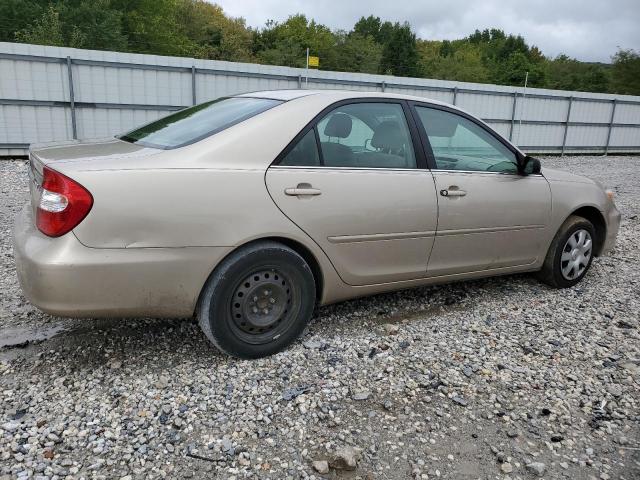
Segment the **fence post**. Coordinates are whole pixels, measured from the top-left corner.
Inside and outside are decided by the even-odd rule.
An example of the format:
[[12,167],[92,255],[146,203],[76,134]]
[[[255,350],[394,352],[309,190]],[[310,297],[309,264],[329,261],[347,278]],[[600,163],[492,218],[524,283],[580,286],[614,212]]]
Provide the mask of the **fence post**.
[[561,151],[561,155],[564,155],[569,125],[570,118],[573,99],[573,96],[569,96],[571,97],[568,97],[568,106],[565,125],[565,130],[564,130],[562,146]]
[[298,89],[302,89],[302,76],[300,75],[298,75]]
[[512,140],[514,128],[516,111],[517,101],[517,91],[513,91],[513,102],[512,109],[511,122],[509,136],[509,138],[510,142]]
[[610,142],[611,135],[613,127],[614,118],[616,109],[617,101],[617,99],[613,99],[612,103],[612,107],[607,137],[606,142],[604,156],[608,155],[608,153]]
[[381,91],[384,92],[385,92],[386,86],[386,82],[382,81],[381,84]]
[[78,139],[77,132],[76,113],[75,108],[74,89],[73,85],[72,62],[71,57],[67,56],[66,62],[67,66],[68,76],[69,89],[70,107],[71,112],[72,134],[74,140]]
[[192,105],[196,105],[197,100],[196,89],[196,70],[195,65],[192,65],[191,70],[191,77],[192,97]]
[[456,85],[453,90],[453,105],[455,106],[456,104],[458,89]]

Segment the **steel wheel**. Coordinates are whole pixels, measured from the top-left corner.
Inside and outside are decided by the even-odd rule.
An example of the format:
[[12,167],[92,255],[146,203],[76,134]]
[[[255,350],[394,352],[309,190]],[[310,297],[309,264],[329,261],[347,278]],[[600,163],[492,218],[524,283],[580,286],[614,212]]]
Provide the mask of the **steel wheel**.
[[586,229],[581,229],[574,232],[568,239],[564,246],[560,260],[561,264],[561,271],[564,278],[568,280],[573,280],[581,276],[588,266],[592,253],[592,240],[591,235]]
[[275,337],[288,329],[293,320],[290,309],[295,290],[291,288],[289,279],[281,272],[273,269],[263,269],[250,274],[236,286],[231,302],[232,330],[240,338],[247,343],[258,344],[268,343]]

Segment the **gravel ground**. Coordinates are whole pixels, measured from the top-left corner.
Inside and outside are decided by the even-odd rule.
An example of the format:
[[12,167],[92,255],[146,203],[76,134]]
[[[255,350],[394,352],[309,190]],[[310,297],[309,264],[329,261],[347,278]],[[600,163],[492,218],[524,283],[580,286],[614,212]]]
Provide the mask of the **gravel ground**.
[[0,346],[0,478],[305,478],[516,478],[625,479],[640,478],[640,350],[638,312],[640,305],[639,157],[571,157],[543,159],[543,165],[589,175],[615,190],[623,219],[618,245],[612,255],[597,259],[584,282],[571,290],[550,290],[526,274],[387,294],[320,309],[304,339],[283,353],[253,362],[230,359],[211,348],[193,321],[163,320],[67,320],[44,315],[25,302],[15,278],[10,240],[11,221],[26,197],[26,165],[23,161],[0,162]]

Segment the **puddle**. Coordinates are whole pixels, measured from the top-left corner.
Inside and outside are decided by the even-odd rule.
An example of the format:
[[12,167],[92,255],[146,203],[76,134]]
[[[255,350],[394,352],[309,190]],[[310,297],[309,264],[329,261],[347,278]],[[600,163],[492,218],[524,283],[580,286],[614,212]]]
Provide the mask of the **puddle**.
[[29,327],[5,328],[0,329],[0,349],[24,348],[31,344],[38,343],[50,339],[66,329],[61,325],[51,325],[34,328],[35,327]]

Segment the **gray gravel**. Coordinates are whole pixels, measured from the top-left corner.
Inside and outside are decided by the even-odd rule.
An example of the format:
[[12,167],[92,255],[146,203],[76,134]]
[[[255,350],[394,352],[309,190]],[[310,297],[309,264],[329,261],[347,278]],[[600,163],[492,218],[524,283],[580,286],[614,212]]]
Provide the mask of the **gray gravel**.
[[225,358],[210,346],[193,321],[163,320],[68,320],[42,314],[25,302],[17,284],[10,245],[11,222],[26,196],[26,166],[23,161],[0,162],[0,338],[5,346],[0,349],[0,478],[389,478],[512,478],[631,479],[640,477],[640,335],[638,317],[640,302],[639,157],[574,157],[543,159],[543,164],[589,175],[615,190],[623,219],[618,245],[612,255],[596,260],[585,281],[572,290],[552,291],[526,274],[387,294],[320,309],[306,336],[286,352],[254,362]]

